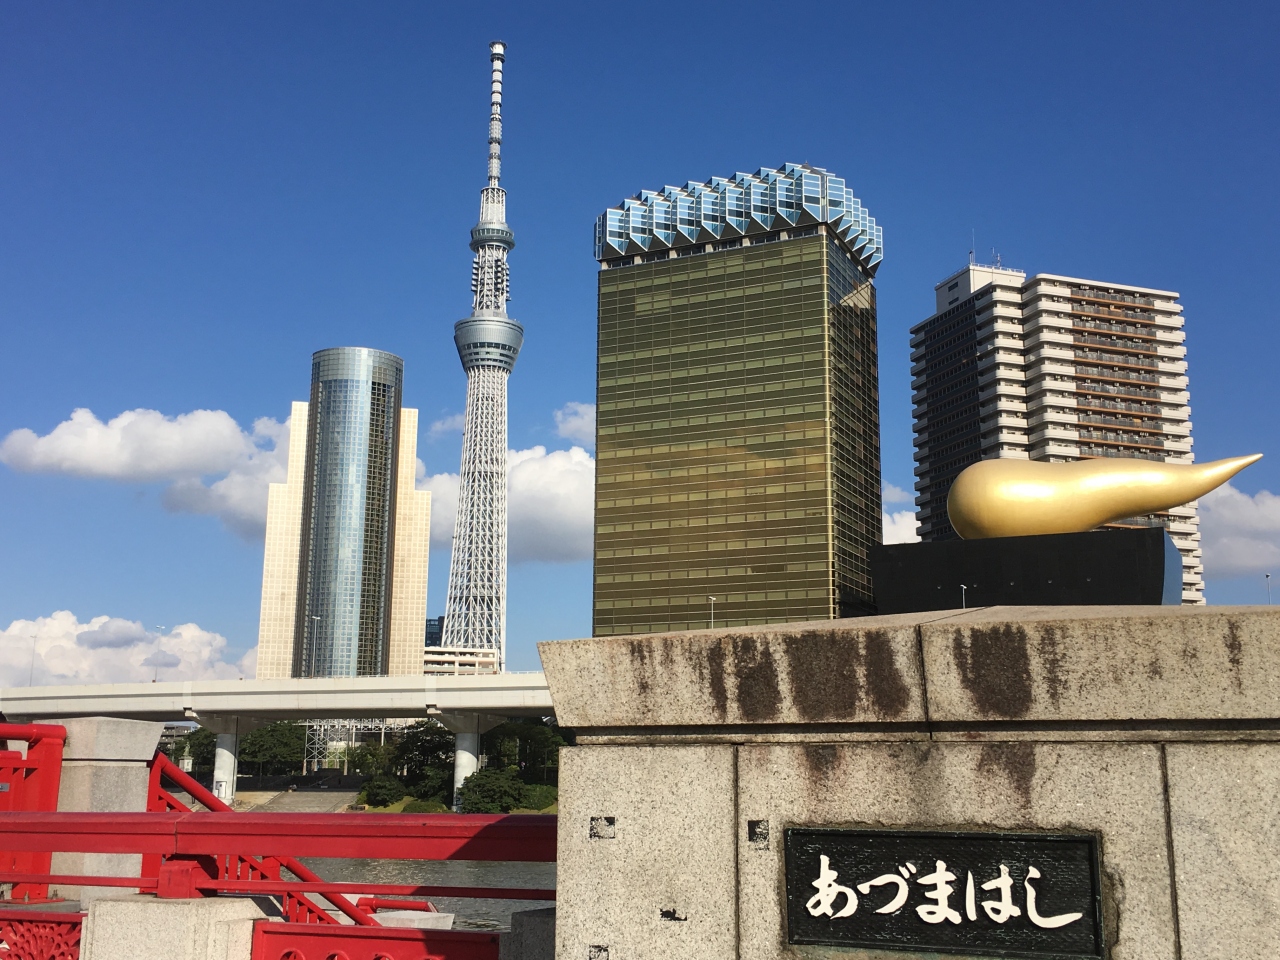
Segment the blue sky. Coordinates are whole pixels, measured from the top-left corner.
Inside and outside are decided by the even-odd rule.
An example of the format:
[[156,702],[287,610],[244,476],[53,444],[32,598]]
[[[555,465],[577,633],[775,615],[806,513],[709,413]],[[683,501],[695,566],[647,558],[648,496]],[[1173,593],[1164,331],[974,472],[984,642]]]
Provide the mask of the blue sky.
[[[554,411],[594,400],[594,216],[635,191],[792,161],[819,164],[844,176],[884,229],[886,255],[879,278],[884,479],[902,488],[912,485],[907,328],[932,312],[932,285],[965,262],[973,234],[979,257],[1021,268],[1179,290],[1186,310],[1196,457],[1269,454],[1237,479],[1236,526],[1274,517],[1280,474],[1273,277],[1280,207],[1276,7],[1259,4],[867,4],[433,5],[422,3],[25,4],[0,0],[0,438],[23,428],[43,437],[83,407],[105,422],[128,410],[223,411],[247,432],[259,417],[282,421],[307,390],[311,351],[349,343],[391,350],[406,359],[405,402],[423,412],[419,451],[429,475],[457,472],[460,434],[426,427],[462,411],[465,382],[449,335],[470,306],[468,237],[484,178],[488,40],[508,41],[504,180],[514,232],[512,314],[526,324],[527,342],[511,382],[511,448],[567,450],[577,441],[558,433]],[[0,466],[0,625],[68,609],[81,621],[106,615],[156,628],[194,622],[241,653],[256,642],[262,543],[175,495],[162,469],[90,475],[67,465],[31,471]],[[589,562],[519,562],[509,574],[512,666],[536,667],[533,641],[589,632]],[[1261,571],[1280,539],[1270,533],[1208,585],[1210,602],[1266,602]],[[442,610],[448,554],[432,556],[430,613]]]

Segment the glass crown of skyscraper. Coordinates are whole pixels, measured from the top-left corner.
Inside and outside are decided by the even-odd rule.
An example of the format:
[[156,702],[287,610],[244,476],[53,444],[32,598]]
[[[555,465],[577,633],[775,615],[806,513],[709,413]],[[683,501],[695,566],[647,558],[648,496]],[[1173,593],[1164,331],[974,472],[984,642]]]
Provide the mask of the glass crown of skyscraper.
[[595,235],[595,258],[602,261],[825,223],[873,277],[883,256],[883,232],[843,180],[825,170],[805,164],[785,164],[777,170],[762,168],[754,174],[738,173],[729,179],[712,178],[705,183],[688,182],[684,187],[665,186],[660,192],[644,191],[599,215]]

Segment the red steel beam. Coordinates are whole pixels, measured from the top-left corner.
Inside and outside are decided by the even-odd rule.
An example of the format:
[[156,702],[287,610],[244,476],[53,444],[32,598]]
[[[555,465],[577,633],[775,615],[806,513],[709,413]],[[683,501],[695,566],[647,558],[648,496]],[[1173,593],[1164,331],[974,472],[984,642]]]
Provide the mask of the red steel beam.
[[41,873],[0,873],[0,883],[36,883],[83,886],[119,887],[149,892],[154,892],[158,884],[157,878],[99,876],[93,875],[47,874]]
[[209,879],[196,881],[196,887],[201,890],[274,894],[294,891],[321,894],[337,894],[349,896],[406,896],[525,900],[556,900],[555,889],[466,887],[380,884],[365,884],[356,882],[304,883],[293,881],[242,881]]
[[0,817],[0,850],[202,855],[237,854],[253,856],[552,862],[556,857],[556,816],[546,815],[266,814],[206,812],[136,813],[14,813]]
[[65,742],[67,736],[65,727],[59,725],[43,724],[18,724],[0,723],[0,739],[9,740],[23,740],[33,744],[44,739],[50,739]]
[[555,861],[556,854],[556,816],[532,815],[279,814],[255,813],[219,814],[190,814],[178,829],[178,852],[185,854],[213,854],[230,851],[257,856],[412,859],[431,860]]
[[177,824],[186,813],[47,813],[11,812],[0,816],[0,850],[19,851],[59,851],[121,853],[156,853],[168,856],[177,853]]
[[[306,882],[294,880],[209,880],[196,880],[195,886],[200,890],[275,894],[296,892],[352,896],[401,897],[444,897],[486,899],[535,900],[556,900],[555,889],[475,887],[404,884],[385,884],[350,882]],[[56,875],[1,872],[0,883],[32,883],[37,882],[70,885],[110,886],[154,891],[158,885],[157,878],[91,876],[87,875]]]

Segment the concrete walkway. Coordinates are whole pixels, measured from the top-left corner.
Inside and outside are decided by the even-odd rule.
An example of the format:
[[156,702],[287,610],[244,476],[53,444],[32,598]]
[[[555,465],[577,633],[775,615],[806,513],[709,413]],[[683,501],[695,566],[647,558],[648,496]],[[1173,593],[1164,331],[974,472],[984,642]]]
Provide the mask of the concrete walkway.
[[354,802],[359,792],[325,789],[301,789],[294,791],[284,791],[266,803],[254,808],[254,812],[283,813],[314,813],[335,812]]

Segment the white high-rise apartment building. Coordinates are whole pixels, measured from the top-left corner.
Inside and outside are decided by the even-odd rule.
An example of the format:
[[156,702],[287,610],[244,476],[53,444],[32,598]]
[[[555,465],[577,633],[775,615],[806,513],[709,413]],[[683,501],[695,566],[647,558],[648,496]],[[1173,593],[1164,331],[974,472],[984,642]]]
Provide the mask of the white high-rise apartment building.
[[[1027,277],[1023,271],[971,264],[936,285],[936,313],[911,329],[917,505],[922,540],[956,538],[945,509],[951,482],[965,467],[978,460],[1005,457],[1062,462],[1098,457],[1125,457],[1188,463],[1193,460],[1183,313],[1176,292],[1046,274]],[[1112,526],[1164,526],[1183,558],[1183,603],[1203,603],[1203,574],[1196,503],[1158,514],[1125,520]]]
[[415,489],[417,410],[399,407],[401,370],[399,357],[365,348],[335,348],[314,354],[311,401],[292,403],[287,481],[269,486],[256,678],[422,674],[429,548],[430,492]]

